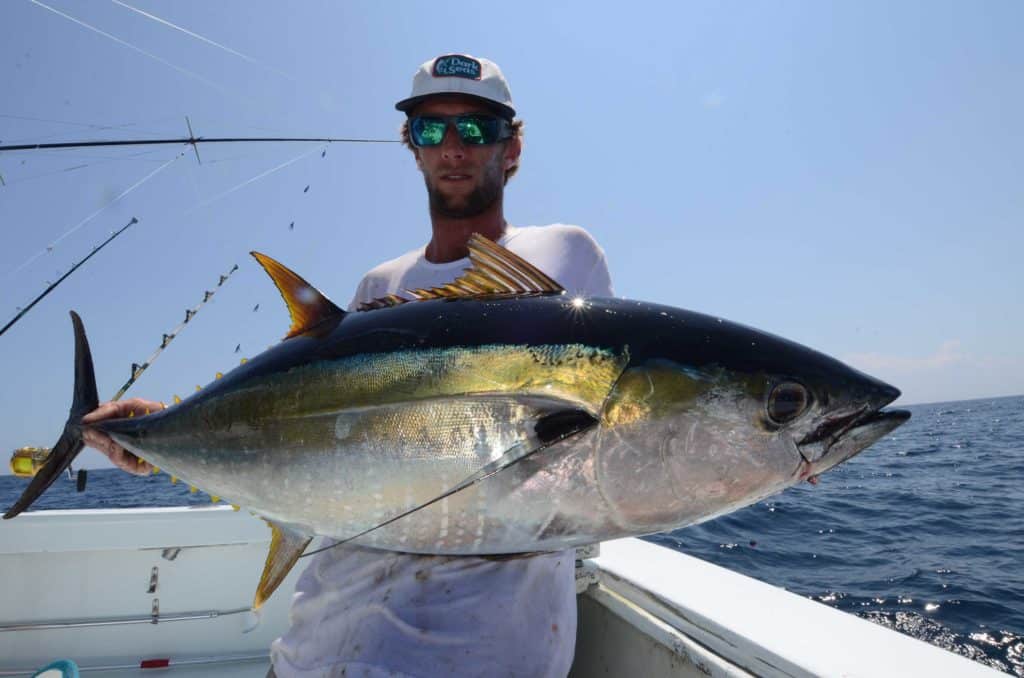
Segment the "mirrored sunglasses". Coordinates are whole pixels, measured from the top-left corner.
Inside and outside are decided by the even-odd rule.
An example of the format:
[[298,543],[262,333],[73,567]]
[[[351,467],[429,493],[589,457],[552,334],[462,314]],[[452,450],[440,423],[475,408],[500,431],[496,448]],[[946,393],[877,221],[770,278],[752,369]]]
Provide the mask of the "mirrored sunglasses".
[[418,147],[436,146],[441,144],[449,125],[454,126],[462,142],[468,145],[486,145],[512,137],[512,125],[508,120],[491,116],[474,114],[472,115],[444,116],[416,116],[409,119],[409,131],[412,144]]

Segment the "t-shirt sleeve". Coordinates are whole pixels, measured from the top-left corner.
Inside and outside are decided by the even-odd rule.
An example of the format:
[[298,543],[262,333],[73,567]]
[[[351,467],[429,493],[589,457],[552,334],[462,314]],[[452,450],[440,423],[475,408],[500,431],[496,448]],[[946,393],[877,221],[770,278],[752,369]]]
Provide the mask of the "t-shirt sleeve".
[[589,295],[601,297],[614,297],[614,293],[608,268],[606,259],[604,253],[598,245],[597,247],[597,256],[593,263],[592,267],[584,283],[584,290]]
[[605,254],[603,250],[594,238],[588,232],[581,228],[575,228],[573,232],[573,247],[582,265],[582,275],[579,280],[579,291],[590,296],[607,297],[614,297],[610,275]]
[[370,301],[376,298],[374,294],[374,285],[373,278],[370,274],[366,274],[362,279],[358,285],[355,293],[347,307],[347,311],[354,311],[358,310],[358,306],[362,303]]

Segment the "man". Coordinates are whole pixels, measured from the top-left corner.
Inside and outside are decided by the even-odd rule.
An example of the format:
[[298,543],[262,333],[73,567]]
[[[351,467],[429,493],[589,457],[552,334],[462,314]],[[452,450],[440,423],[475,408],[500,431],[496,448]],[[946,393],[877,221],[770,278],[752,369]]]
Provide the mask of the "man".
[[[274,670],[279,677],[341,675],[565,676],[571,665],[577,628],[573,551],[509,558],[421,556],[343,545],[319,553],[300,577],[293,599],[290,630],[271,645]],[[432,231],[429,243],[372,269],[360,283],[350,308],[405,289],[428,288],[450,282],[468,267],[467,242],[471,234],[480,233],[532,262],[572,293],[613,296],[603,252],[586,232],[576,226],[514,227],[507,224],[503,211],[504,185],[518,169],[522,145],[522,122],[517,120],[506,80],[494,62],[465,55],[442,55],[423,64],[414,77],[411,95],[395,105],[408,116],[401,133],[425,179]],[[135,459],[103,435],[90,431],[88,443],[106,452],[119,465],[134,470]],[[154,404],[137,399],[104,405],[86,418],[87,422],[120,415]]]

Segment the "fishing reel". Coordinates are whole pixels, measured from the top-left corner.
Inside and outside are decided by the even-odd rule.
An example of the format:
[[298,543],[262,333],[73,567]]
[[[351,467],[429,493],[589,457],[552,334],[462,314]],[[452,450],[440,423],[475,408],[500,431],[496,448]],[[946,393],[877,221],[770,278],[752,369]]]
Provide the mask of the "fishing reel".
[[[12,454],[9,465],[13,475],[23,478],[32,478],[41,470],[48,460],[51,453],[51,448],[26,446],[16,449]],[[79,469],[76,475],[70,466],[66,470],[69,481],[73,478],[76,480],[76,491],[81,493],[85,490],[87,482],[87,469]]]

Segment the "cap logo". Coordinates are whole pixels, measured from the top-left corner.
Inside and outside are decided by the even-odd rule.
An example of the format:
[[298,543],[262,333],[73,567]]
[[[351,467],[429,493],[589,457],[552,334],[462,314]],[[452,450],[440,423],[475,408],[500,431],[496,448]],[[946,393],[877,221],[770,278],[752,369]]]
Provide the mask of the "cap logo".
[[479,61],[462,55],[449,55],[436,58],[434,63],[433,72],[433,77],[459,77],[477,80],[481,79],[481,65]]

